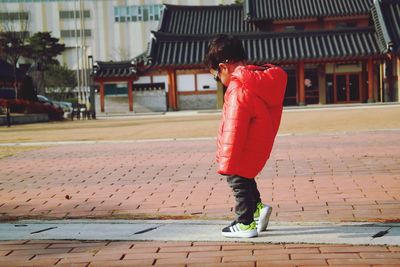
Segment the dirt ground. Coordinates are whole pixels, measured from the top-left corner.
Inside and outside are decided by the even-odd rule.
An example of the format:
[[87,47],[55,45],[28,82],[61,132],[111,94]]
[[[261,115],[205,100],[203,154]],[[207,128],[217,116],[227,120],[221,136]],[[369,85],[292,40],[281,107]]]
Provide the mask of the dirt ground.
[[[180,112],[175,112],[164,115],[136,116],[107,119],[57,122],[17,125],[8,128],[4,126],[0,128],[0,143],[15,143],[61,141],[84,141],[91,140],[95,141],[108,140],[133,140],[156,139],[185,138],[216,137],[220,117],[220,113]],[[376,105],[370,106],[323,108],[285,109],[283,114],[281,126],[278,134],[284,135],[289,134],[293,135],[319,133],[370,131],[388,129],[400,129],[400,105]]]

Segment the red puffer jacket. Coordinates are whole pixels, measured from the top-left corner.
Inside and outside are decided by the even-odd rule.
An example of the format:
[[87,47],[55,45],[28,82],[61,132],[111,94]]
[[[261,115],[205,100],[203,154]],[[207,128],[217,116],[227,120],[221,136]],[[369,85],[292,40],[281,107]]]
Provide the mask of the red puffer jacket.
[[231,80],[224,97],[224,104],[222,118],[219,130],[217,146],[218,173],[225,175],[237,175],[248,178],[253,178],[261,171],[270,155],[277,132],[280,124],[283,106],[282,107],[287,81],[287,75],[285,71],[279,67],[271,65],[258,66],[250,65],[237,67],[232,75]]

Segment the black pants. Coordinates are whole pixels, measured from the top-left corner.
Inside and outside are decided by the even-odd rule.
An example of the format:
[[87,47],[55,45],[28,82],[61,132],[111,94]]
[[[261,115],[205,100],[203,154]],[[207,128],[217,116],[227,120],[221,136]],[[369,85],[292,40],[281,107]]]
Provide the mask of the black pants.
[[236,202],[235,208],[236,218],[236,222],[246,224],[250,224],[254,220],[253,216],[258,202],[261,202],[260,194],[257,188],[257,183],[256,185],[255,179],[249,179],[236,175],[232,175],[227,177],[227,181],[229,185],[232,189]]

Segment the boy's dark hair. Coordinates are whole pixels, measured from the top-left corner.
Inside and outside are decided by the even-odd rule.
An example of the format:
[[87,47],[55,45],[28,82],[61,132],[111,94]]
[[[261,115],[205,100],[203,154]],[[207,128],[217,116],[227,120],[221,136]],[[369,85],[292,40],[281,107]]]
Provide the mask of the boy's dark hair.
[[228,62],[226,61],[237,62],[247,60],[247,56],[241,41],[237,38],[233,36],[223,35],[219,35],[209,43],[208,50],[206,54],[204,59],[204,63],[208,69],[218,69],[219,63]]

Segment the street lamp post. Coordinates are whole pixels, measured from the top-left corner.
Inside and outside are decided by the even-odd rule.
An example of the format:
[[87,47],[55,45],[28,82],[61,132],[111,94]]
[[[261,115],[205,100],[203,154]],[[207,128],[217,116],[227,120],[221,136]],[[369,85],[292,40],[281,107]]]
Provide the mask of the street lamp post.
[[94,77],[93,60],[93,56],[91,55],[88,56],[88,61],[90,73],[90,79],[89,84],[90,94],[89,98],[90,108],[90,113],[92,117],[92,119],[96,119],[95,99],[94,84]]
[[[15,99],[18,99],[18,86],[17,82],[16,65],[18,63],[13,60],[12,65],[13,63],[13,68],[14,82],[13,84],[15,92]],[[14,43],[10,42],[6,44],[10,51],[11,50],[13,49],[13,44]]]

